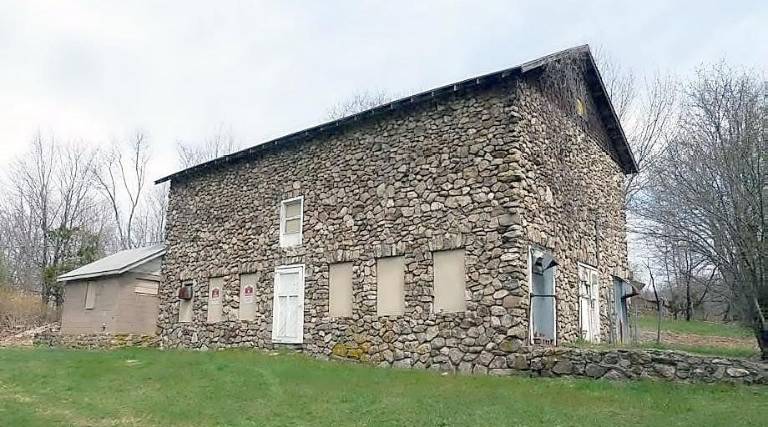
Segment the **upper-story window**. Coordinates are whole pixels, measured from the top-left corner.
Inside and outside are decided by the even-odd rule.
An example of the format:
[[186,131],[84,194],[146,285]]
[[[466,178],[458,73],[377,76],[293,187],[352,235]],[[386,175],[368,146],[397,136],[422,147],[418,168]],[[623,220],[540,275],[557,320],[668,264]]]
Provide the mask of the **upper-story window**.
[[282,201],[281,205],[280,226],[280,246],[283,247],[297,246],[302,244],[303,203],[303,196],[291,199]]

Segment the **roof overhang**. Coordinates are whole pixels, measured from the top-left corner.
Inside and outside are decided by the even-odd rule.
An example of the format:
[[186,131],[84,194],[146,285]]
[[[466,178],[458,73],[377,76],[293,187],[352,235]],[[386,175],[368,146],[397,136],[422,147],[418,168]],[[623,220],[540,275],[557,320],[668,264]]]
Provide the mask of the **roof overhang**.
[[163,256],[167,250],[164,248],[132,262],[120,268],[113,269],[81,274],[70,274],[78,272],[77,270],[61,275],[57,277],[57,282],[68,282],[87,279],[91,279],[99,277],[103,277],[120,275],[130,271],[135,268],[141,265]]
[[610,101],[608,94],[588,45],[582,45],[551,54],[543,57],[514,67],[468,79],[396,100],[371,109],[286,135],[188,168],[156,180],[155,185],[186,176],[224,164],[252,157],[277,145],[306,140],[321,134],[336,131],[348,125],[379,116],[412,105],[475,87],[489,85],[523,75],[531,71],[539,69],[557,60],[576,55],[586,55],[587,65],[587,81],[599,112],[617,156],[616,160],[625,174],[638,173],[638,168],[618,118]]

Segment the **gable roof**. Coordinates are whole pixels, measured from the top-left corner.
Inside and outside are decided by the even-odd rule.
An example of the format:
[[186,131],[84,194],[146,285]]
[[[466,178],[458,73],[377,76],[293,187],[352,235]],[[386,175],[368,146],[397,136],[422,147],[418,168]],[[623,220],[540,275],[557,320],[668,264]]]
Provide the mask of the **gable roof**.
[[165,247],[162,243],[154,246],[120,251],[57,277],[57,281],[62,282],[113,275],[118,275],[126,272],[155,259],[161,256],[165,253]]
[[619,159],[615,159],[625,174],[638,173],[638,167],[618,118],[614,110],[594,59],[588,45],[581,45],[545,56],[504,70],[471,78],[406,97],[351,115],[277,138],[188,168],[156,180],[157,184],[252,156],[276,145],[294,141],[305,140],[326,132],[330,132],[359,121],[391,112],[400,108],[461,91],[473,87],[490,85],[513,78],[544,67],[548,64],[567,57],[582,56],[586,59],[587,82],[602,121],[607,131],[613,149]]

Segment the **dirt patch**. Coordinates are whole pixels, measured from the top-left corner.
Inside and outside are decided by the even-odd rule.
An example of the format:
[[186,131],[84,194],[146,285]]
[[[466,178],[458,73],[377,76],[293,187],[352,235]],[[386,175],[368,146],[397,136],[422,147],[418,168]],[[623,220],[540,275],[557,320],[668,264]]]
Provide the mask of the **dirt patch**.
[[[661,340],[662,344],[689,346],[717,347],[739,349],[751,349],[758,350],[757,344],[754,338],[748,337],[729,337],[707,336],[692,334],[677,333],[661,331]],[[643,342],[655,342],[656,338],[656,332],[644,330],[640,334],[640,340]]]
[[57,323],[52,323],[26,330],[15,334],[0,338],[0,347],[28,347],[33,345],[33,339],[36,334],[42,333],[58,327]]

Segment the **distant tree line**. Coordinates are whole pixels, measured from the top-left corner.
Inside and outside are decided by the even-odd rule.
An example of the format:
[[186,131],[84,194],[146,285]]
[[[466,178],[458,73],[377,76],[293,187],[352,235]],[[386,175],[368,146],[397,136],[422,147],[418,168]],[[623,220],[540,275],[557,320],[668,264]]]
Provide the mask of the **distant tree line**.
[[638,91],[635,76],[603,58],[602,66],[604,81],[622,121],[641,172],[625,180],[625,192],[629,230],[639,244],[641,263],[655,282],[666,309],[674,316],[690,320],[697,312],[741,321],[753,330],[764,358],[768,358],[768,179],[768,87],[765,75],[759,71],[733,67],[723,62],[700,67],[692,77],[686,79],[658,76],[644,82]]
[[[39,291],[44,303],[59,305],[63,299],[63,291],[56,281],[57,276],[119,250],[139,247],[163,241],[167,200],[167,185],[155,186],[150,177],[148,169],[153,158],[149,139],[143,132],[137,132],[129,138],[96,148],[73,142],[63,142],[39,133],[33,137],[29,149],[11,162],[4,175],[0,176],[0,285]],[[234,137],[220,126],[213,135],[199,142],[177,142],[177,167],[185,168],[236,150],[238,145]]]

